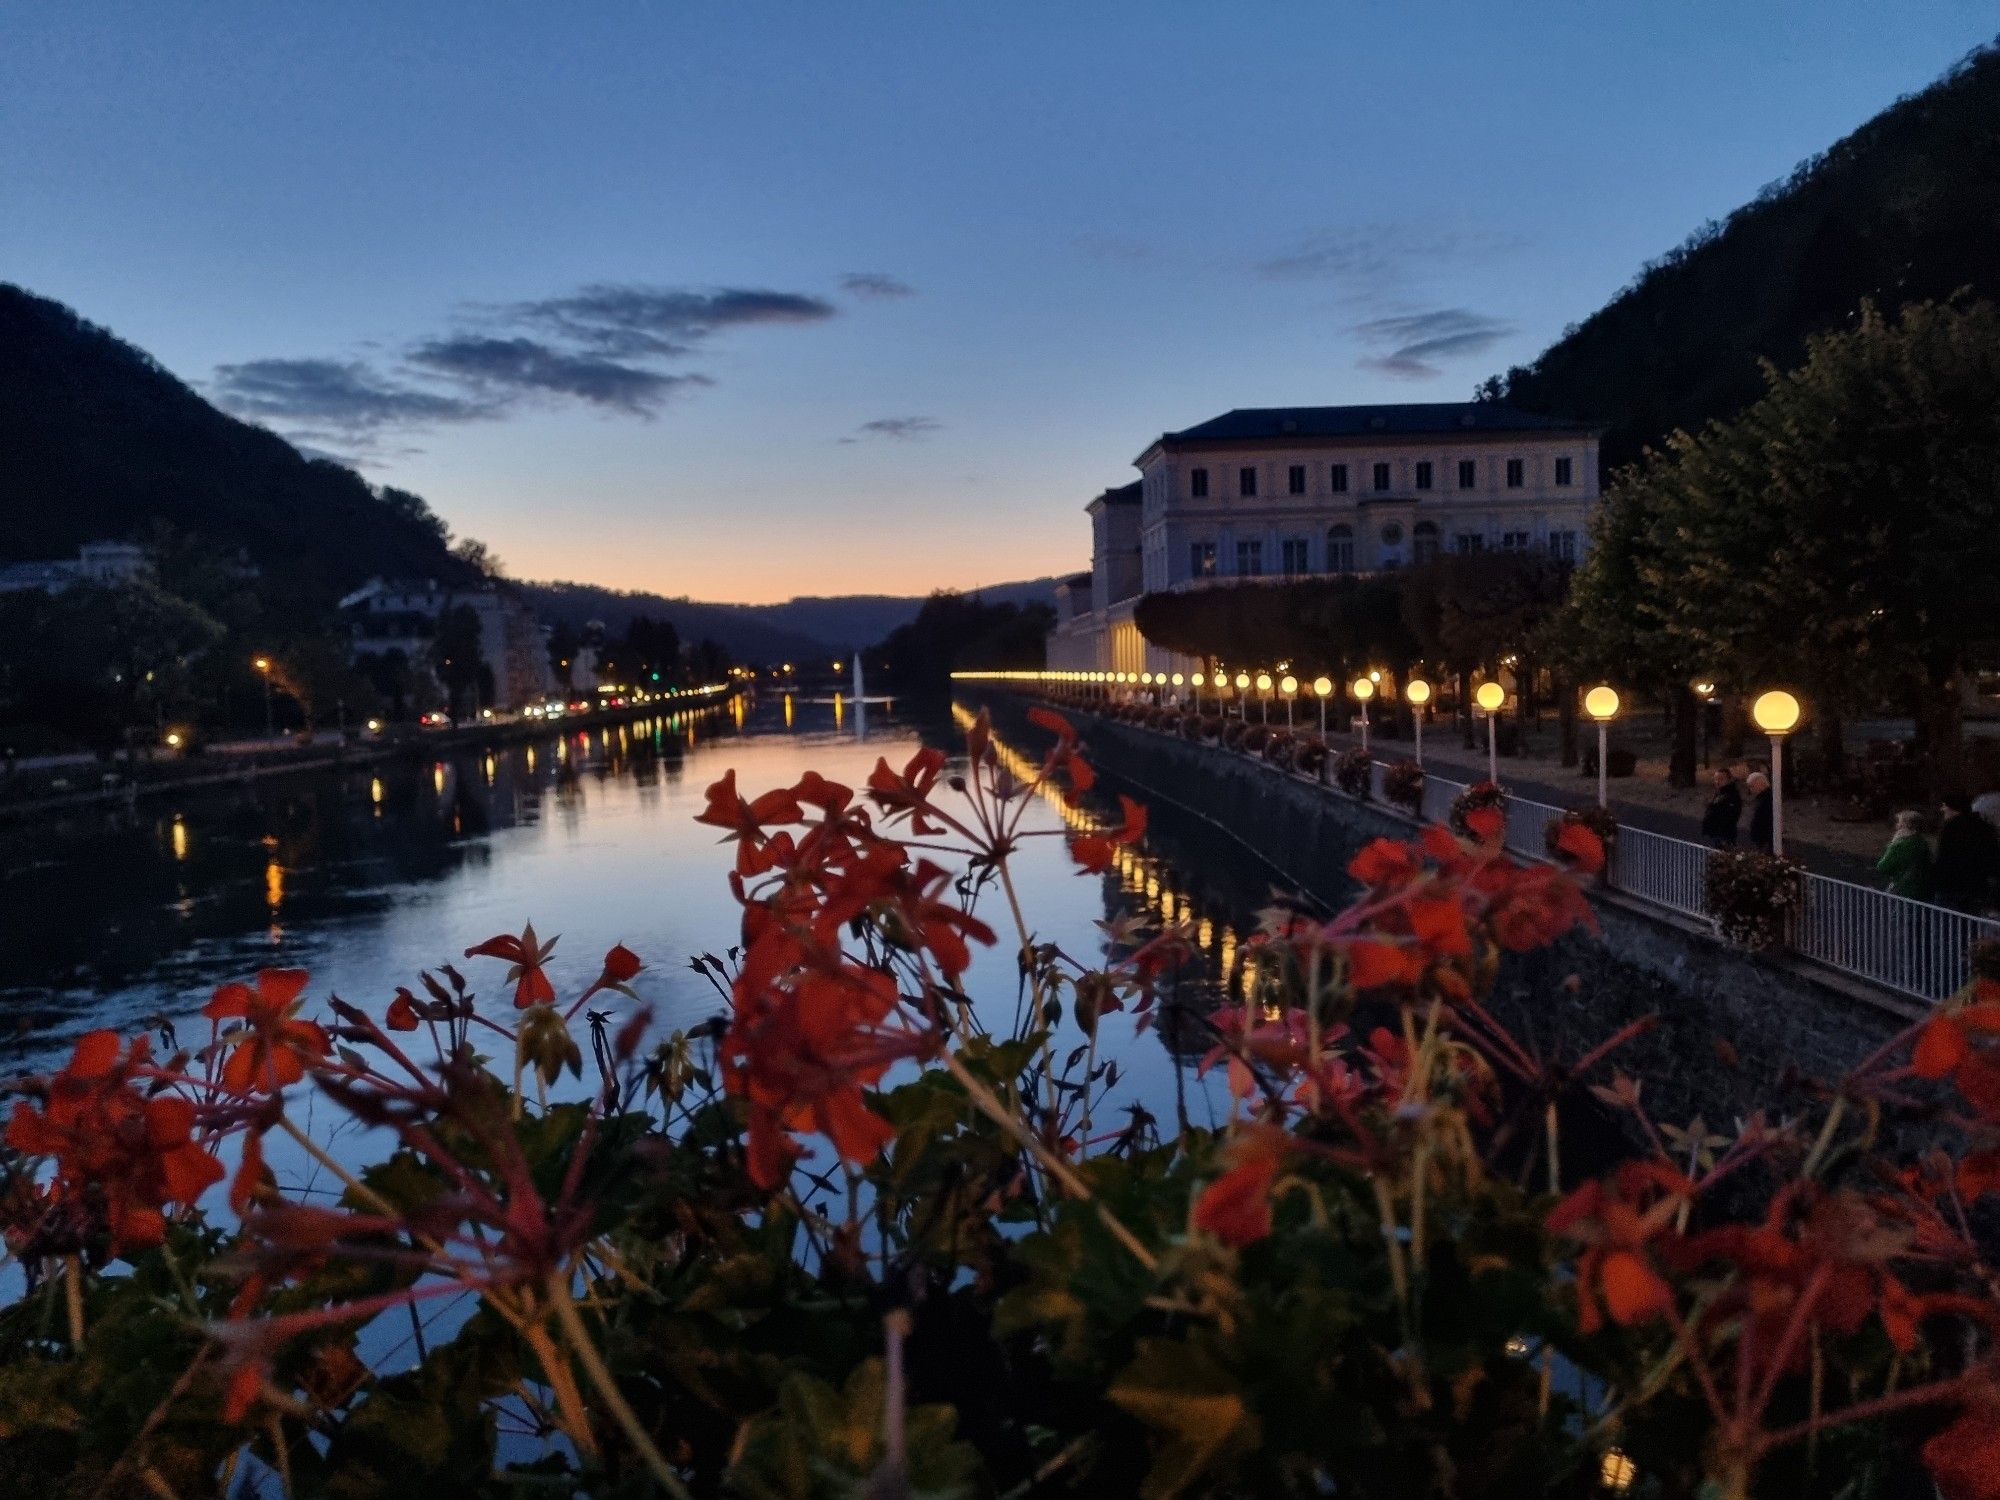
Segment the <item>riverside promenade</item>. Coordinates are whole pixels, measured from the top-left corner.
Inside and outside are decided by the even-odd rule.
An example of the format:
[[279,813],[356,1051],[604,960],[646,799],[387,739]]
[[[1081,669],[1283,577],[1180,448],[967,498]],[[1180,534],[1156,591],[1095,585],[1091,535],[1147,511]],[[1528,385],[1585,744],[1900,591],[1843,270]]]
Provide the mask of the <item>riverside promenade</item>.
[[[1801,872],[1794,905],[1772,950],[1819,973],[1832,983],[1862,987],[1903,1007],[1935,1005],[1965,985],[1974,943],[2000,942],[2000,922],[1908,899],[1813,868]],[[1454,800],[1486,775],[1484,758],[1461,769],[1462,753],[1451,761],[1429,753],[1417,803],[1397,807],[1386,794],[1384,761],[1406,759],[1399,744],[1383,755],[1378,744],[1367,787],[1356,797],[1331,784],[1335,757],[1352,742],[1331,734],[1317,755],[1295,756],[1299,746],[1322,747],[1316,727],[1299,729],[1287,745],[1247,750],[1188,732],[1189,715],[1179,710],[1090,698],[1065,687],[1060,673],[954,673],[955,683],[1050,701],[1065,711],[1090,715],[1116,727],[1188,747],[1204,765],[1251,765],[1266,774],[1313,786],[1319,796],[1407,821],[1445,822]],[[1713,848],[1657,827],[1620,804],[1603,883],[1605,890],[1724,946],[1707,892]],[[1561,789],[1536,783],[1512,783],[1503,764],[1507,849],[1519,857],[1545,859],[1545,830],[1552,820],[1595,801],[1594,788]],[[1449,764],[1464,780],[1445,775]]]

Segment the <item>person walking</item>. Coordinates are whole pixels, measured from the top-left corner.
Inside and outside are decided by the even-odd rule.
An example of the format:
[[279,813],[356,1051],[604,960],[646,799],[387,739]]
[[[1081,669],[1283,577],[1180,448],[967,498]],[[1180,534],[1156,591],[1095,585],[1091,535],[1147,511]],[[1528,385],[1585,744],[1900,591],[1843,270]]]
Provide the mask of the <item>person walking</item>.
[[1748,796],[1749,819],[1748,838],[1752,848],[1769,853],[1773,847],[1773,801],[1769,778],[1762,771],[1754,771],[1747,777],[1744,786]]
[[1970,799],[1962,792],[1949,792],[1942,798],[1943,821],[1939,829],[1933,879],[1937,900],[1964,912],[1980,912],[1992,904],[1996,878],[2000,878],[2000,833],[1973,811]]
[[1896,814],[1894,833],[1879,859],[1876,868],[1878,874],[1884,877],[1889,892],[1912,900],[1927,901],[1931,900],[1933,879],[1933,860],[1928,842],[1923,833],[1921,815],[1912,809]]
[[1704,811],[1701,822],[1701,835],[1720,848],[1730,848],[1736,844],[1743,807],[1742,791],[1730,769],[1718,766],[1713,774],[1713,790]]

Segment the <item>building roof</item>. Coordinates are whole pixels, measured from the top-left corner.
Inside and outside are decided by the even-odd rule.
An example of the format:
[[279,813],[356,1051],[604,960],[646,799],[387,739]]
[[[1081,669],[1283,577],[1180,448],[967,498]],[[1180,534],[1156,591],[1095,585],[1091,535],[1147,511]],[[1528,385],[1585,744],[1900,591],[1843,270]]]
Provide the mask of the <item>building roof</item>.
[[1364,438],[1380,436],[1440,436],[1470,433],[1594,432],[1591,424],[1522,412],[1493,402],[1438,403],[1237,409],[1189,428],[1161,435],[1161,445],[1199,444],[1288,439]]
[[1056,586],[1060,588],[1070,588],[1089,587],[1093,581],[1093,574],[1087,570],[1065,578]]
[[1127,485],[1108,488],[1090,502],[1086,509],[1090,509],[1099,504],[1112,505],[1139,505],[1142,501],[1142,481],[1135,481]]

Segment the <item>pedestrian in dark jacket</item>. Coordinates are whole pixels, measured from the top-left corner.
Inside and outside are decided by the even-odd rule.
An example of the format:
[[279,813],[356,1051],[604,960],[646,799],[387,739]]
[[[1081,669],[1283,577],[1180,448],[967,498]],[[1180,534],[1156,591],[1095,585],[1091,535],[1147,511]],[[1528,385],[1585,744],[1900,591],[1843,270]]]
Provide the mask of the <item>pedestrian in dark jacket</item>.
[[1743,806],[1742,792],[1733,775],[1727,768],[1718,767],[1714,773],[1712,794],[1705,808],[1701,823],[1701,832],[1705,838],[1724,849],[1736,845]]
[[1986,909],[1992,902],[1996,878],[2000,878],[2000,837],[1989,823],[1972,811],[1969,797],[1956,791],[1942,798],[1943,822],[1939,828],[1932,880],[1938,901],[1971,913]]
[[1771,853],[1773,844],[1773,806],[1771,786],[1768,778],[1763,772],[1754,772],[1745,780],[1745,789],[1749,795],[1748,807],[1749,811],[1748,839],[1752,848]]

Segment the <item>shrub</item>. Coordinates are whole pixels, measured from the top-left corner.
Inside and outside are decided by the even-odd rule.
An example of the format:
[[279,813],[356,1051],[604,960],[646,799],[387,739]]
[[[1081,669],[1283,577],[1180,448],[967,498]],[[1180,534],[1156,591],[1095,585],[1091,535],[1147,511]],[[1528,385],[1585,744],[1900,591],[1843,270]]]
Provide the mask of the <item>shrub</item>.
[[[0,1313],[0,1473],[23,1495],[556,1496],[1093,1495],[1588,1496],[1610,1488],[1660,1496],[1861,1495],[1921,1461],[1950,1500],[1986,1498],[2000,1453],[2000,1282],[1967,1221],[2000,1186],[2000,990],[1985,981],[1912,1024],[1794,1116],[1770,1109],[1723,1128],[1654,1119],[1636,1083],[1604,1070],[1643,1018],[1582,1053],[1546,1054],[1507,1035],[1488,1008],[1502,956],[1536,952],[1590,920],[1569,876],[1428,830],[1417,842],[1374,841],[1348,864],[1362,897],[1330,922],[1285,905],[1264,914],[1248,992],[1207,1018],[1228,1123],[1167,1134],[1137,1102],[1111,1116],[1118,1078],[1096,1050],[1105,1026],[1150,1025],[1191,930],[1121,925],[1108,958],[1041,943],[984,878],[1032,836],[1062,839],[1080,868],[1102,872],[1145,832],[1144,810],[1126,801],[1115,825],[1038,829],[1023,809],[1092,781],[1067,720],[1034,708],[1057,742],[1022,795],[980,716],[967,730],[968,795],[932,747],[850,789],[815,775],[746,798],[731,773],[711,787],[701,820],[731,841],[741,948],[693,960],[726,999],[725,1017],[693,1034],[652,1030],[636,954],[615,946],[580,993],[559,993],[532,927],[467,949],[498,982],[484,996],[448,964],[373,1010],[325,996],[313,1020],[306,973],[274,969],[215,992],[206,1039],[156,1059],[146,1039],[91,1032],[60,1071],[19,1088],[0,1165],[0,1232],[21,1270]],[[1644,1145],[1600,1172],[1579,1172],[1553,1122],[1584,1087]],[[1019,952],[1020,1005],[966,1003],[972,950]],[[1907,1162],[1885,1154],[1880,1116],[1954,1120]],[[315,1159],[319,1185],[265,1168],[272,1136]],[[199,1203],[226,1183],[232,1215],[208,1219]]]
[[1295,743],[1294,731],[1283,728],[1273,728],[1266,739],[1263,749],[1264,757],[1273,764],[1287,768],[1291,766]]
[[1336,786],[1351,796],[1365,799],[1370,795],[1373,762],[1369,752],[1358,747],[1352,747],[1342,753],[1336,761],[1333,775]]
[[1294,748],[1292,764],[1295,769],[1304,774],[1317,778],[1322,776],[1327,766],[1329,753],[1326,741],[1314,733],[1301,733]]
[[1750,849],[1726,849],[1710,854],[1706,869],[1706,909],[1724,940],[1750,950],[1766,949],[1783,945],[1791,916],[1803,904],[1803,866],[1790,858]]
[[1383,780],[1383,795],[1386,801],[1404,808],[1413,814],[1421,813],[1424,783],[1424,771],[1413,759],[1398,759],[1386,769]]
[[1272,738],[1272,730],[1266,725],[1259,723],[1249,723],[1244,726],[1238,747],[1248,755],[1261,755],[1265,746]]

